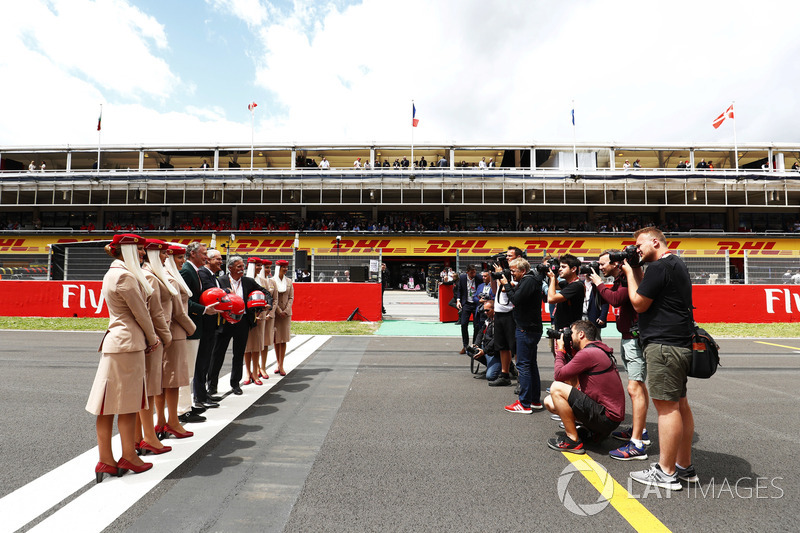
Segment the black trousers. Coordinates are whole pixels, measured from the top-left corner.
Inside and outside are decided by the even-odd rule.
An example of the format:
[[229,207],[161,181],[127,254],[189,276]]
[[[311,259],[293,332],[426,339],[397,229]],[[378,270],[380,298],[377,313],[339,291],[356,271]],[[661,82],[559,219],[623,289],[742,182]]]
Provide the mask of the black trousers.
[[208,396],[206,388],[206,384],[208,377],[217,327],[217,315],[204,315],[202,318],[202,332],[199,343],[193,380],[193,390],[196,402],[204,402],[208,400]]
[[249,324],[246,320],[233,324],[227,323],[218,328],[216,332],[210,367],[208,375],[208,389],[216,390],[220,373],[230,341],[233,340],[233,353],[231,377],[230,383],[232,388],[239,387],[243,371],[243,358],[249,332]]
[[[462,344],[464,348],[471,344],[468,330],[468,326],[471,322],[470,317],[476,312],[476,304],[467,304],[463,305],[460,311],[459,322],[461,326]],[[476,333],[475,323],[475,319],[473,319],[473,340]]]

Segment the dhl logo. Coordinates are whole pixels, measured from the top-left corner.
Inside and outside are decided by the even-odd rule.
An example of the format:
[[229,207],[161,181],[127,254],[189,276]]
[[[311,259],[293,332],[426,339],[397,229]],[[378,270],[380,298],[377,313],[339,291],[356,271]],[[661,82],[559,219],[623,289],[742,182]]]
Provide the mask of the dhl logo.
[[230,247],[231,252],[238,254],[267,253],[282,252],[291,252],[293,248],[294,238],[263,239],[241,238],[236,240],[234,244]]
[[776,241],[745,241],[741,242],[737,241],[719,241],[717,244],[718,248],[717,255],[724,255],[727,250],[730,256],[743,256],[745,251],[752,252],[753,255],[780,255],[780,250],[773,250],[777,243]]
[[25,246],[25,238],[11,238],[7,239],[0,239],[0,252],[38,252],[39,248],[36,246]]

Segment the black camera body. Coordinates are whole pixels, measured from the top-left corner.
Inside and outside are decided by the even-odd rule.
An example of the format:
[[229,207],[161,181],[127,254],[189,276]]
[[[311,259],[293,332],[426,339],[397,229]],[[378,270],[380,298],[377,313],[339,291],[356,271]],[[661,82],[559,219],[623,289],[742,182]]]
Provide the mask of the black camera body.
[[582,264],[579,269],[579,274],[584,274],[589,275],[593,273],[599,275],[597,276],[604,277],[600,270],[599,264],[596,260],[592,262],[587,264]]
[[545,262],[536,265],[535,267],[537,271],[544,276],[547,276],[547,271],[552,271],[557,278],[560,263],[557,259],[551,258]]
[[562,339],[564,346],[564,350],[566,353],[566,360],[568,361],[573,357],[572,335],[571,326],[567,326],[559,330],[552,328],[548,328],[546,331],[547,338],[555,340]]
[[618,252],[613,252],[609,253],[609,262],[621,262],[626,259],[628,263],[631,267],[638,267],[641,263],[639,254],[636,245],[629,245]]
[[466,354],[470,356],[470,357],[474,357],[476,355],[480,352],[480,348],[477,346],[473,344],[474,345],[470,345],[465,348]]

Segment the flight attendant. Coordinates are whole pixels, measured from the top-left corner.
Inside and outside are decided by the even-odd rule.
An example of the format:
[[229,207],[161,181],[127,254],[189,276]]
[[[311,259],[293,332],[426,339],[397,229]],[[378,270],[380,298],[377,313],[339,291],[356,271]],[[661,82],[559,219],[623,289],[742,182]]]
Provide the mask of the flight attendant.
[[[248,308],[247,313],[251,315],[252,325],[249,333],[244,355],[244,361],[247,377],[243,384],[246,385],[251,384],[262,385],[263,383],[260,378],[258,363],[260,352],[264,344],[264,323],[267,314],[266,310],[255,312]],[[262,265],[262,259],[255,257],[249,257],[248,264],[245,276],[256,280],[261,285],[259,278],[261,273]]]
[[273,345],[274,341],[274,335],[276,304],[278,297],[277,288],[273,279],[271,270],[272,261],[267,259],[262,259],[262,270],[261,275],[257,280],[267,291],[271,296],[274,304],[269,310],[263,322],[264,336],[264,344],[260,354],[259,375],[262,379],[268,379],[268,374],[266,370],[266,365],[269,347]]
[[[139,265],[144,253],[145,239],[133,234],[116,234],[110,244],[106,245],[105,250],[114,260],[103,279],[102,292],[109,311],[109,326],[100,344],[101,358],[85,410],[97,416],[96,429],[99,454],[99,461],[95,469],[97,483],[101,482],[105,474],[120,476],[129,470],[138,473],[151,469],[153,464],[143,462],[135,452],[135,431],[136,413],[147,405],[147,393],[145,380],[145,357],[159,346],[159,342],[146,305],[146,300],[153,292]],[[122,455],[118,462],[114,459],[111,443],[113,426],[115,415],[122,445]]]
[[[170,331],[172,335],[172,343],[164,352],[162,371],[162,381],[163,395],[156,399],[158,410],[155,430],[165,436],[172,436],[180,439],[191,437],[194,433],[185,429],[178,414],[179,393],[180,387],[189,385],[192,377],[189,371],[189,347],[186,338],[194,333],[196,326],[188,314],[188,303],[192,293],[180,273],[185,257],[185,250],[179,246],[169,246],[164,259],[169,283],[177,291],[170,301]],[[164,407],[165,403],[167,412],[165,417]]]
[[171,451],[171,447],[163,445],[158,438],[153,423],[153,412],[154,396],[160,395],[162,390],[162,368],[165,349],[171,345],[172,339],[169,324],[172,306],[171,299],[179,293],[169,283],[162,265],[162,258],[166,257],[168,245],[163,241],[156,239],[146,239],[145,254],[142,270],[153,291],[147,301],[148,310],[155,329],[161,343],[155,350],[146,356],[146,379],[148,395],[148,406],[139,411],[136,428],[136,446],[140,455],[165,453]]
[[273,279],[278,297],[275,301],[275,322],[274,343],[277,362],[277,366],[275,373],[285,377],[286,374],[283,366],[286,350],[286,343],[291,339],[291,319],[293,299],[293,286],[292,282],[286,274],[288,270],[288,260],[279,260],[275,263],[278,269]]

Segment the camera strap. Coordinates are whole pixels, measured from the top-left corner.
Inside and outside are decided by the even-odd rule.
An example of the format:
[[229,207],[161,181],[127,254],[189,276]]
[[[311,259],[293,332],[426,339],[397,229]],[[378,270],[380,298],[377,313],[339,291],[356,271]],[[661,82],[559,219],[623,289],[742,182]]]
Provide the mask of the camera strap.
[[591,372],[584,373],[589,376],[596,375],[600,375],[611,371],[617,368],[617,361],[613,355],[613,351],[608,351],[601,347],[595,343],[591,343],[594,347],[600,350],[608,356],[611,362],[610,366],[601,371]]

